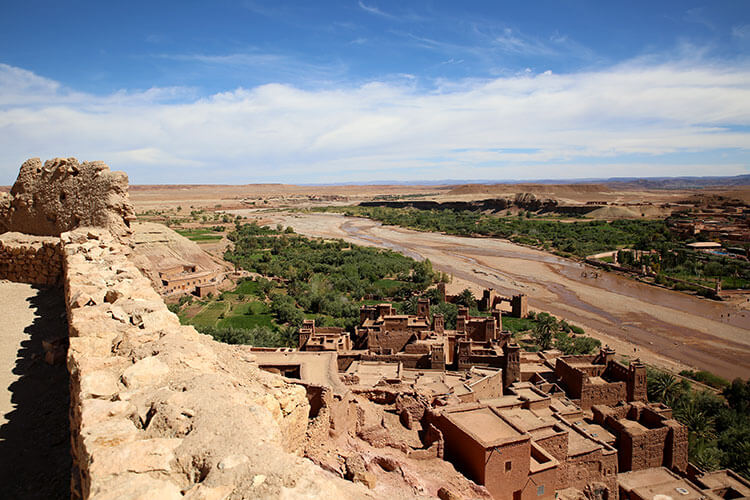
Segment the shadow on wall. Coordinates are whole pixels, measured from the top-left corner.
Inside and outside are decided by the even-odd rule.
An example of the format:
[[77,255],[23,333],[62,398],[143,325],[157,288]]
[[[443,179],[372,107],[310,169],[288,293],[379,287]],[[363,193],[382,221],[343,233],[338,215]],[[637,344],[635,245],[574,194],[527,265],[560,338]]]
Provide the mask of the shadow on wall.
[[[70,498],[71,459],[69,429],[69,378],[63,355],[61,362],[51,365],[46,362],[42,341],[50,341],[67,336],[67,326],[64,316],[65,309],[62,290],[58,288],[35,288],[38,292],[28,300],[35,314],[34,322],[23,331],[29,337],[22,341],[13,371],[20,378],[9,387],[15,409],[6,415],[7,422],[0,429],[0,474],[3,478],[0,496],[7,499],[43,499]],[[2,311],[12,315],[14,311]]]

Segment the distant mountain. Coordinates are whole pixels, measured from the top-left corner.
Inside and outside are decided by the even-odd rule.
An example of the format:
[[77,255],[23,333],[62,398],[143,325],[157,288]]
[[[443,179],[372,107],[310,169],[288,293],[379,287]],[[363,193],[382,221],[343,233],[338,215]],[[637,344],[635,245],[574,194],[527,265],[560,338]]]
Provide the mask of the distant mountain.
[[746,174],[737,176],[725,177],[712,176],[700,177],[665,177],[643,178],[612,178],[605,181],[606,183],[624,185],[630,187],[638,187],[648,189],[698,189],[708,187],[721,187],[750,185],[750,175]]
[[714,186],[737,186],[750,185],[750,174],[734,176],[711,176],[699,177],[695,176],[673,177],[649,177],[643,178],[631,177],[593,178],[563,179],[513,179],[491,180],[460,179],[424,180],[403,181],[389,180],[365,182],[351,182],[302,184],[312,186],[359,185],[414,185],[437,186],[457,186],[469,184],[491,185],[498,184],[587,184],[595,183],[600,184],[615,184],[619,186],[646,189],[697,189]]

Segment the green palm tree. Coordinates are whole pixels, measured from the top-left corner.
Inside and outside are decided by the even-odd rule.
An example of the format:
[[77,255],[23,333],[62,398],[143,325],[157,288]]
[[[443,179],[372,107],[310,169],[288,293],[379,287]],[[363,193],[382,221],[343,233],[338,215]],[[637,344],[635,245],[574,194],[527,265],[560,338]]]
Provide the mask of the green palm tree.
[[298,337],[298,328],[291,326],[282,326],[280,330],[280,335],[283,342],[286,347],[297,347],[299,342]]
[[537,320],[533,330],[533,335],[536,342],[539,346],[541,350],[547,350],[551,348],[554,335],[557,329],[557,323],[554,317],[547,314],[541,314],[537,316]]
[[690,461],[699,468],[705,471],[713,471],[719,469],[721,466],[721,460],[722,456],[721,451],[709,442],[700,439],[691,440],[691,443],[689,451]]
[[666,372],[657,372],[648,383],[647,389],[649,399],[667,404],[673,402],[677,395],[680,384],[677,378],[671,374]]
[[707,440],[712,440],[715,436],[715,417],[703,411],[694,398],[682,398],[676,406],[674,413],[676,419],[688,427],[689,431],[698,439],[702,441]]

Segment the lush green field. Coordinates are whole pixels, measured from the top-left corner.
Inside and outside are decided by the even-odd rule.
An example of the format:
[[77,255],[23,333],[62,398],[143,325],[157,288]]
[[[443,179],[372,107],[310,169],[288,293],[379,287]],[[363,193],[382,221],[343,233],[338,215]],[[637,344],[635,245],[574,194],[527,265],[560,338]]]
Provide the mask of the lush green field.
[[211,326],[216,326],[221,316],[227,311],[229,304],[225,302],[220,302],[210,302],[205,305],[198,314],[191,318],[184,320],[188,323],[198,327]]
[[176,232],[183,236],[184,236],[193,241],[217,241],[221,239],[222,235],[216,233],[218,232],[210,228],[203,228],[199,229],[176,229]]

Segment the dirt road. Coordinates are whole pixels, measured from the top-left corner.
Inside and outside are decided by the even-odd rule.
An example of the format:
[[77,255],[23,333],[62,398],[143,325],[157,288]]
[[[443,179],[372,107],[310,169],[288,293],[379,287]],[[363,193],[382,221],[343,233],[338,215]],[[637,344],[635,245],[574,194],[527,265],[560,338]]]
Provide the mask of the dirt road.
[[498,239],[457,237],[434,233],[418,232],[392,226],[384,226],[371,220],[328,214],[266,214],[262,215],[293,227],[297,232],[310,236],[342,238],[355,243],[392,249],[417,258],[429,258],[436,268],[455,276],[448,292],[456,293],[467,286],[477,294],[487,286],[506,294],[523,292],[528,295],[531,309],[552,313],[584,328],[624,354],[677,371],[685,367],[705,369],[727,378],[750,377],[750,312],[729,305],[643,284],[612,273],[599,273],[596,279],[594,269],[576,262]]

